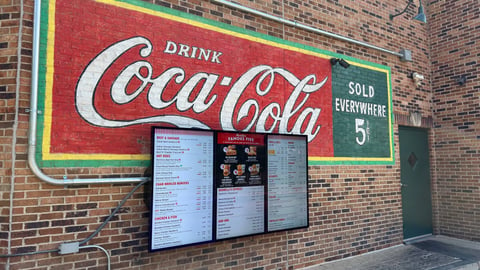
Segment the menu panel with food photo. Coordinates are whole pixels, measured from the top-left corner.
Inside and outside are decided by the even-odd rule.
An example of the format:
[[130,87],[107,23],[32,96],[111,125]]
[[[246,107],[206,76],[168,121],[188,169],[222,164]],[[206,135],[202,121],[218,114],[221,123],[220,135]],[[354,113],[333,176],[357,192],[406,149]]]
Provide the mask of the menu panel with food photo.
[[218,132],[217,136],[216,159],[217,188],[264,185],[266,174],[266,158],[265,135],[261,134],[256,134],[229,132]]

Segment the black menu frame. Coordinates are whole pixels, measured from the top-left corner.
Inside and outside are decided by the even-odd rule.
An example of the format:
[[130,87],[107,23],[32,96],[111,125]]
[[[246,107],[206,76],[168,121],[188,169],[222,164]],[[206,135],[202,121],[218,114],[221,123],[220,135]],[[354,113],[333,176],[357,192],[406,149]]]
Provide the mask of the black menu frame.
[[308,143],[306,135],[243,132],[161,127],[152,127],[152,175],[149,232],[149,251],[156,251],[267,233],[304,228],[309,227],[308,186]]

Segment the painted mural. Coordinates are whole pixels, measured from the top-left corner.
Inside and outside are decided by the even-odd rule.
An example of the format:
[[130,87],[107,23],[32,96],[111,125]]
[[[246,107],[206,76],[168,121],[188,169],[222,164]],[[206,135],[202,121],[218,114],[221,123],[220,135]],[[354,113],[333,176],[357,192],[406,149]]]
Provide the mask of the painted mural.
[[[308,135],[309,145],[309,164],[390,164],[394,162],[393,146],[390,71],[388,67],[343,56],[197,17],[169,9],[134,0],[51,0],[42,2],[41,51],[39,78],[39,107],[44,113],[40,116],[38,128],[41,145],[37,154],[37,161],[41,167],[76,166],[147,166],[150,160],[150,129],[151,125],[190,128]],[[331,58],[347,60],[350,66],[346,68],[332,62]]]

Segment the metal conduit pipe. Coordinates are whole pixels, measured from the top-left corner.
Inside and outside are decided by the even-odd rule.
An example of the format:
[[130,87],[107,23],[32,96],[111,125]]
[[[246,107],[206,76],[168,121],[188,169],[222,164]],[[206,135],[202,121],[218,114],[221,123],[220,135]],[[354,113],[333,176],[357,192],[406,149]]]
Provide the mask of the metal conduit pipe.
[[403,49],[399,52],[392,51],[387,49],[383,48],[364,42],[356,40],[333,33],[322,30],[309,26],[293,21],[288,20],[275,16],[250,8],[231,2],[227,0],[212,0],[212,2],[230,7],[236,9],[254,14],[280,23],[298,28],[326,36],[336,39],[359,45],[376,50],[391,54],[400,57],[404,61],[411,61],[411,51]]
[[83,246],[79,247],[79,249],[94,248],[100,249],[100,250],[104,252],[107,258],[107,270],[110,270],[111,268],[111,260],[110,255],[106,249],[101,246],[97,245],[89,245],[87,246]]
[[35,4],[34,9],[34,21],[33,44],[32,71],[32,83],[31,87],[30,110],[29,129],[28,152],[28,164],[33,173],[42,180],[54,185],[104,184],[125,183],[134,183],[148,180],[150,178],[144,177],[118,178],[97,178],[75,179],[56,179],[47,175],[41,170],[36,162],[35,156],[36,150],[37,115],[41,112],[38,111],[38,81],[39,59],[40,28],[41,10],[41,0],[34,1]]

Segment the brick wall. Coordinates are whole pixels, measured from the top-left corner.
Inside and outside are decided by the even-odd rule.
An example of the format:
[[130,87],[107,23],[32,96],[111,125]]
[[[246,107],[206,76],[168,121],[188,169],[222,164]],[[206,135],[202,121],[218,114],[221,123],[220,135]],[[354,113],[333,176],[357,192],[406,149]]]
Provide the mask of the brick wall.
[[[389,21],[388,14],[405,8],[396,1],[318,1],[314,3],[303,1],[238,1],[244,5],[261,11],[396,51],[405,48],[413,50],[414,62],[401,62],[398,57],[276,23],[257,16],[204,1],[171,1],[149,0],[148,2],[326,50],[351,56],[391,67],[394,111],[397,121],[394,126],[396,159],[398,161],[398,124],[411,125],[407,117],[413,112],[422,114],[422,127],[429,128],[434,117],[435,123],[435,147],[432,152],[432,161],[435,202],[441,207],[435,210],[435,228],[437,232],[477,240],[480,234],[474,226],[478,221],[479,184],[478,157],[478,100],[478,62],[465,58],[456,62],[451,55],[460,55],[469,52],[472,58],[478,57],[478,49],[474,50],[475,36],[469,33],[478,31],[478,4],[457,0],[455,5],[469,4],[472,10],[457,8],[451,18],[457,18],[461,12],[477,12],[475,16],[466,17],[459,27],[446,25],[443,10],[453,10],[441,1],[433,1],[427,12],[432,12],[430,36],[426,25],[410,20],[415,12],[414,6],[404,15]],[[259,236],[245,237],[221,242],[152,253],[148,253],[148,212],[143,201],[143,188],[138,189],[108,225],[88,243],[102,246],[110,253],[114,269],[295,269],[400,244],[403,237],[401,207],[399,162],[391,166],[310,166],[309,171],[310,201],[310,228]],[[90,235],[134,186],[130,184],[70,186],[54,186],[37,179],[27,167],[27,137],[30,82],[33,0],[24,0],[21,60],[22,66],[18,96],[16,92],[17,47],[20,0],[0,0],[0,103],[0,143],[1,219],[0,238],[2,254],[56,250],[61,242],[82,240]],[[105,269],[106,255],[93,247],[72,255],[60,255],[54,252],[0,259],[3,265],[9,264],[11,269]],[[118,168],[101,167],[97,168],[50,168],[43,172],[59,180],[65,175],[72,178],[127,176],[141,176],[145,169],[136,167]],[[406,76],[414,71],[422,72],[426,79],[419,88]],[[451,80],[458,74],[468,74],[467,84],[460,87]],[[460,40],[462,48],[457,51],[443,46]],[[9,218],[12,217],[11,238],[8,240]],[[13,199],[10,199],[10,183],[14,179]],[[15,162],[12,163],[12,145],[15,145]],[[434,53],[430,54],[430,39]],[[6,250],[10,240],[11,250]],[[448,18],[451,23],[459,22]]]
[[[435,140],[436,170],[438,190],[438,205],[439,225],[437,229],[438,233],[473,240],[480,240],[479,226],[480,218],[480,85],[479,75],[480,71],[480,45],[480,3],[476,1],[433,1],[430,7],[432,17],[441,19],[433,19],[431,24],[432,68],[432,83],[434,108]],[[466,80],[464,84],[457,82],[463,75]]]
[[12,1],[8,0],[0,2],[0,195],[0,249],[3,253],[7,253],[8,240],[8,230],[10,195],[10,185],[13,165],[12,162],[12,147],[14,142],[13,133],[15,118],[15,104],[17,96],[16,91],[17,58],[18,35],[20,18],[19,7]]

